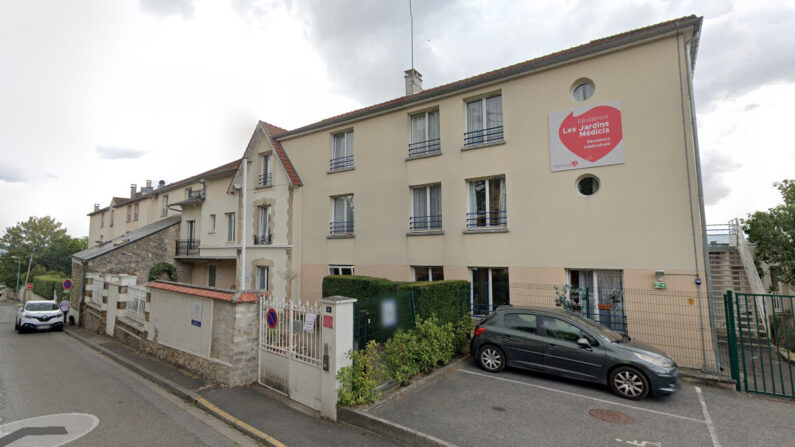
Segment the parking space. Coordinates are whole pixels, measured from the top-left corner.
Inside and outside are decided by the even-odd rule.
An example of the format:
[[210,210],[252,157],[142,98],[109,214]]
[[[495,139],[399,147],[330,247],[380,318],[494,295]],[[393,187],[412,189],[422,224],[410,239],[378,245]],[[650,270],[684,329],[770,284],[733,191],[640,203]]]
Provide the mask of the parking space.
[[580,446],[614,446],[628,445],[654,447],[691,446],[752,446],[789,445],[795,435],[795,407],[792,403],[753,398],[731,391],[684,383],[678,394],[663,398],[651,398],[636,402],[618,398],[604,388],[517,370],[507,370],[499,374],[489,374],[479,369],[470,361],[461,365],[458,369],[431,379],[369,410],[372,414],[461,446],[497,445]]

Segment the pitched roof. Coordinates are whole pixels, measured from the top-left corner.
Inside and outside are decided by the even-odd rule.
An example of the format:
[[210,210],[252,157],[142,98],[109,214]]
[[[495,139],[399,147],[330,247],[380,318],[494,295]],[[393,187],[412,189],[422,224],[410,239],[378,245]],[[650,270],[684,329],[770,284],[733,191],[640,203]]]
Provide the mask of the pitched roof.
[[263,121],[259,121],[259,125],[265,133],[274,149],[291,181],[294,186],[302,186],[302,182],[294,166],[288,156],[286,152],[276,138],[280,135],[288,132],[284,129]]
[[[459,91],[474,88],[512,77],[531,73],[538,70],[626,45],[667,34],[685,28],[694,27],[694,35],[699,31],[703,18],[691,15],[595,40],[588,43],[519,63],[405,96],[332,117],[282,133],[276,138],[281,139],[306,132],[343,123],[352,120],[402,107]],[[697,40],[691,51],[691,58],[695,61]]]
[[73,254],[72,258],[83,261],[91,260],[115,250],[147,237],[172,226],[180,223],[181,217],[180,215],[171,216],[134,230],[110,240],[102,245],[89,248]]
[[163,281],[156,281],[149,283],[147,287],[162,290],[213,299],[234,303],[256,303],[259,299],[257,293],[251,292],[225,290],[213,288]]

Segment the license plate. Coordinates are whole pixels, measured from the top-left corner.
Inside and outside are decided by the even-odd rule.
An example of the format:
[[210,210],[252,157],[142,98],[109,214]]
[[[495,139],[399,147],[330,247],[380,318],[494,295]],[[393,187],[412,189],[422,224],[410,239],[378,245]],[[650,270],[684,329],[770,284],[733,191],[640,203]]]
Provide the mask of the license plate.
[[47,324],[49,325],[41,325],[37,326],[37,329],[40,330],[45,330],[50,329],[51,325]]

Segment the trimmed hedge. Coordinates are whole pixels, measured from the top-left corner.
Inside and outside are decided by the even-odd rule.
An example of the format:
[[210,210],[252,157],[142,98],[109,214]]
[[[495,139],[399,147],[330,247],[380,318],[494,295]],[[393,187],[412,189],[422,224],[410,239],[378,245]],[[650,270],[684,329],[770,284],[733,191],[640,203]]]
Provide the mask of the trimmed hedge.
[[163,273],[167,274],[168,280],[173,282],[177,280],[177,274],[176,269],[173,265],[166,262],[160,262],[152,267],[149,272],[148,281],[154,281],[160,278]]
[[33,292],[45,299],[52,299],[54,289],[57,293],[58,298],[68,297],[69,295],[68,291],[64,293],[63,286],[63,281],[67,279],[66,277],[60,277],[56,275],[43,275],[41,276],[37,276],[33,278]]
[[322,291],[323,297],[334,296],[342,296],[351,298],[362,299],[374,297],[389,294],[396,293],[399,286],[406,283],[393,281],[383,278],[378,278],[365,276],[345,275],[333,275],[324,277],[322,287]]
[[434,317],[438,318],[441,324],[458,322],[464,314],[468,316],[469,282],[464,280],[447,280],[443,281],[405,283],[396,288],[400,292],[412,292],[415,301],[417,318],[424,320]]

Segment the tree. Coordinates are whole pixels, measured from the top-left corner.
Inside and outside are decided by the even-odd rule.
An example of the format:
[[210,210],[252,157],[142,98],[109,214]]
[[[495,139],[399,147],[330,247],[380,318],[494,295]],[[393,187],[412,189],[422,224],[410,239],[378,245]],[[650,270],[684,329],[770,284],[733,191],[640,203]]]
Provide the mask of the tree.
[[0,282],[12,287],[16,285],[18,260],[14,256],[19,258],[21,266],[20,281],[24,281],[25,274],[31,253],[33,253],[33,262],[31,268],[31,275],[47,273],[69,275],[71,271],[71,254],[87,248],[87,238],[74,238],[70,237],[60,223],[51,217],[33,217],[12,227],[8,227],[0,240],[0,247],[8,251],[4,256],[0,257]]
[[748,216],[743,225],[743,229],[748,235],[750,242],[756,244],[756,259],[769,265],[774,288],[777,280],[795,286],[795,180],[785,180],[773,184],[781,193],[784,203],[766,211],[758,211]]

